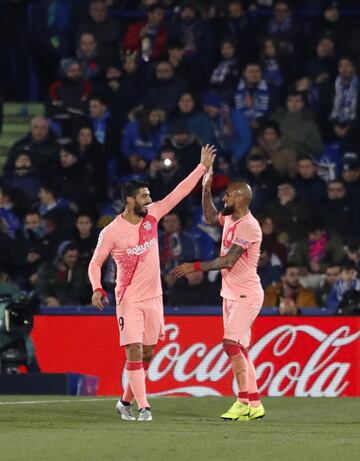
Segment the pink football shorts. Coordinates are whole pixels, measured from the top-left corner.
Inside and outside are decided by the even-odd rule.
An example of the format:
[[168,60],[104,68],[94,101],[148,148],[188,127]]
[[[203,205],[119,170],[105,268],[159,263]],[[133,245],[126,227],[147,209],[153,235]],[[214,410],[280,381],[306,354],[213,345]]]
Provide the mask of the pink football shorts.
[[244,298],[236,301],[223,298],[223,310],[224,338],[240,343],[244,347],[249,347],[251,338],[251,327],[261,308],[263,301],[262,297],[252,297],[252,299]]
[[165,333],[162,296],[158,296],[153,298],[142,301],[117,305],[116,310],[118,324],[120,335],[120,346],[136,343],[141,343],[144,345],[153,345],[157,344],[158,340],[164,340]]

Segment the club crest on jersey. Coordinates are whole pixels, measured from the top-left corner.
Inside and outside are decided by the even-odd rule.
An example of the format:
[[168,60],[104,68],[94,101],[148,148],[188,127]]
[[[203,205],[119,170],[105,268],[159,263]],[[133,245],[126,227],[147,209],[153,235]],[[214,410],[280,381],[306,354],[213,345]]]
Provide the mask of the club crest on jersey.
[[233,236],[233,235],[232,231],[230,231],[227,236],[227,240],[230,241],[232,240]]
[[150,231],[152,228],[152,226],[150,222],[148,221],[147,221],[143,224],[143,228],[147,231]]

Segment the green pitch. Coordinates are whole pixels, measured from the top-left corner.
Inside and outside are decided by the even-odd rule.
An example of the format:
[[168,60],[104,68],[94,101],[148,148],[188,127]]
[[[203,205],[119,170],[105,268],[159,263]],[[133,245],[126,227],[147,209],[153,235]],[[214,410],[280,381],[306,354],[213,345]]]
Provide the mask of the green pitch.
[[[120,461],[144,460],[171,461],[233,460],[256,461],[270,460],[275,461],[313,461],[351,460],[360,459],[360,399],[331,399],[281,398],[263,399],[267,414],[264,420],[247,422],[224,422],[218,417],[234,400],[226,398],[164,398],[151,400],[154,422],[124,422],[114,413],[115,399],[94,399],[59,397],[0,397],[0,461],[86,461],[90,460],[99,461],[113,460]],[[13,404],[21,401],[36,401],[37,403]]]

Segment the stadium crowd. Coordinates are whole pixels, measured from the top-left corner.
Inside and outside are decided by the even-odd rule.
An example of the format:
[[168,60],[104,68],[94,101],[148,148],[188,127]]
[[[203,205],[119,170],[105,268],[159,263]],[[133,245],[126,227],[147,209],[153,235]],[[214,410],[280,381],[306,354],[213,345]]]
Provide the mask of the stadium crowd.
[[[1,2],[2,18],[8,17],[2,32],[8,33],[8,41],[1,40],[0,54],[3,64],[12,56],[13,64],[0,72],[3,100],[26,100],[29,74],[24,57],[30,52],[40,100],[44,101],[45,115],[32,118],[29,133],[10,148],[0,185],[0,282],[11,280],[23,290],[36,290],[44,306],[90,304],[91,292],[86,269],[96,244],[98,232],[122,210],[121,185],[131,179],[148,180],[153,201],[161,199],[198,164],[201,145],[210,143],[218,149],[212,193],[220,210],[223,190],[233,178],[245,178],[254,190],[251,210],[260,222],[264,236],[258,270],[265,293],[264,305],[278,307],[280,314],[296,315],[299,308],[325,307],[350,312],[360,304],[360,280],[356,277],[360,267],[360,104],[358,68],[360,45],[360,31],[353,16],[342,15],[342,11],[357,6],[357,2],[238,0],[204,2],[91,0],[82,2],[50,1],[33,2],[32,26],[23,33],[24,21],[29,21],[29,2]],[[202,215],[200,186],[161,222],[160,255],[165,301],[168,305],[219,305],[219,273],[196,273],[177,281],[170,273],[179,262],[213,258],[220,243],[220,230],[207,225]],[[115,281],[114,264],[110,258],[104,273],[104,285],[111,292]],[[305,7],[320,7],[321,13],[313,17]]]

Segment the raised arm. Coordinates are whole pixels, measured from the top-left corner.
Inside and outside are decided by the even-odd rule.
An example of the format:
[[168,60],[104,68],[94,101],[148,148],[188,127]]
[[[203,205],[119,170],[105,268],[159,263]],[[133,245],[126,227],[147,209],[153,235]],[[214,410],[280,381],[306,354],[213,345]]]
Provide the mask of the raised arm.
[[202,147],[200,163],[183,181],[179,183],[177,187],[164,198],[160,201],[155,203],[151,206],[151,214],[155,216],[159,220],[178,204],[183,199],[191,192],[205,172],[212,164],[215,158],[216,149],[212,146],[207,145]]
[[213,225],[219,225],[219,216],[218,218],[219,213],[212,201],[211,188],[212,181],[213,177],[213,171],[211,166],[204,176],[203,180],[202,199],[202,208],[206,223]]

